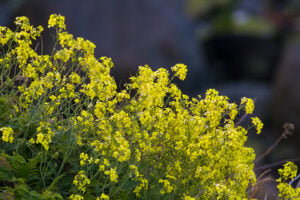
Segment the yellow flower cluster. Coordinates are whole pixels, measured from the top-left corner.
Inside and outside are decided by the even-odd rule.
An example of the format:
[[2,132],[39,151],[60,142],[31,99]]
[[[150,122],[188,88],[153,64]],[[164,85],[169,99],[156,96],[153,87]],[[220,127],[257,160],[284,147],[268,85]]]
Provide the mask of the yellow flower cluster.
[[86,173],[82,170],[80,171],[79,171],[77,175],[74,178],[73,183],[77,188],[79,190],[84,193],[86,190],[86,186],[90,184],[91,182],[85,174]]
[[76,84],[80,83],[80,76],[76,73],[74,72],[73,71],[69,77],[71,81],[71,82]]
[[101,196],[96,198],[96,200],[109,200],[109,196],[103,193],[102,192]]
[[171,67],[171,69],[174,73],[175,71],[175,76],[179,78],[180,80],[184,80],[186,78],[187,70],[187,66],[183,64],[176,64],[175,66]]
[[[255,155],[253,149],[244,146],[247,139],[247,130],[236,123],[236,117],[242,107],[248,115],[254,111],[254,100],[243,97],[240,105],[230,103],[228,97],[219,95],[218,91],[211,89],[207,90],[205,95],[192,98],[186,95],[170,80],[168,70],[161,68],[154,72],[148,65],[140,66],[137,76],[132,77],[124,90],[118,92],[116,83],[110,73],[113,63],[110,58],[102,57],[97,60],[94,56],[95,44],[82,38],[75,38],[65,30],[64,17],[59,15],[51,15],[48,27],[56,27],[58,50],[53,51],[53,56],[37,54],[31,47],[31,40],[39,36],[43,28],[33,28],[26,17],[18,18],[16,24],[21,27],[19,31],[13,32],[6,28],[0,27],[0,44],[5,45],[10,41],[15,44],[1,59],[0,65],[6,66],[13,57],[17,61],[18,75],[25,78],[23,82],[14,86],[19,92],[18,104],[19,112],[29,117],[39,115],[36,131],[27,139],[35,145],[40,144],[47,152],[55,148],[55,137],[69,137],[78,150],[76,156],[79,169],[73,180],[73,189],[81,194],[68,194],[70,199],[85,199],[84,194],[94,195],[98,199],[118,199],[118,194],[123,194],[125,199],[154,197],[152,199],[196,199],[201,193],[201,199],[242,199],[247,197],[246,190],[250,184],[256,182],[253,170]],[[171,68],[172,73],[181,80],[186,79],[187,67],[183,64],[177,64]],[[2,141],[11,142],[14,140],[12,129],[3,129]],[[259,119],[254,117],[252,122],[260,134],[263,125]],[[97,194],[87,187],[93,180],[97,183]]]
[[7,44],[12,38],[14,35],[14,34],[9,28],[5,27],[0,27],[0,44],[3,46]]
[[37,134],[36,139],[32,138],[28,141],[33,144],[33,143],[40,144],[42,145],[44,149],[48,151],[49,149],[49,144],[51,143],[52,139],[52,138],[55,134],[51,129],[49,126],[50,126],[50,123],[44,122],[40,122],[40,126],[35,130],[37,130]]
[[256,128],[257,134],[260,134],[262,130],[263,126],[263,124],[259,118],[257,117],[252,117],[251,120],[252,118],[252,123]]
[[48,28],[57,26],[60,30],[62,30],[66,29],[65,22],[65,17],[60,15],[59,15],[54,14],[50,15],[50,17],[48,21]]
[[2,131],[2,138],[1,136],[2,141],[9,143],[13,143],[14,141],[14,133],[12,128],[10,127],[2,127],[1,129],[0,127],[0,131]]
[[184,196],[184,200],[195,200],[195,198],[188,196]]
[[[277,187],[279,191],[279,198],[284,199],[291,199],[300,200],[300,187],[296,188],[293,188],[292,185],[294,179],[297,175],[297,165],[291,162],[287,162],[286,164],[285,162],[283,169],[279,169],[278,171],[280,176],[281,177],[276,180],[279,184],[278,183]],[[289,183],[286,181],[290,181]]]
[[171,193],[173,190],[174,189],[171,185],[169,181],[170,180],[167,180],[159,179],[159,183],[162,183],[163,185],[163,189],[160,190],[161,195],[162,194]]
[[149,184],[147,179],[142,177],[143,176],[139,176],[139,177],[135,179],[137,180],[141,183],[135,187],[134,191],[133,191],[136,196],[140,198],[142,197],[141,192],[143,190],[148,190],[148,184]]
[[80,195],[75,194],[71,194],[73,195],[70,195],[69,199],[72,200],[84,200],[84,197]]
[[118,182],[118,177],[119,179],[117,172],[116,173],[116,168],[113,168],[108,171],[107,169],[104,173],[104,174],[109,176],[110,177],[110,181],[116,183]]
[[254,110],[254,103],[252,99],[250,98],[243,97],[241,100],[241,104],[245,104],[245,110],[246,114],[252,114]]
[[89,158],[88,154],[82,152],[80,155],[80,166],[84,166],[86,163],[86,162]]

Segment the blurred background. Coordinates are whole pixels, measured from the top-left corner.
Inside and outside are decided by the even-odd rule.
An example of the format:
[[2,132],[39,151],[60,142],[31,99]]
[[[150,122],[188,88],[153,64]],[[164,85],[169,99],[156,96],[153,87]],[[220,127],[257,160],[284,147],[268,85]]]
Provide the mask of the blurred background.
[[[261,173],[265,164],[276,163],[269,166],[275,177],[278,164],[287,159],[291,159],[299,163],[300,151],[300,6],[300,0],[126,0],[50,0],[46,1],[38,0],[0,0],[0,25],[13,27],[14,17],[24,15],[29,17],[33,25],[42,25],[47,28],[47,19],[51,13],[59,13],[66,17],[67,30],[76,36],[80,36],[90,40],[96,44],[96,56],[111,56],[115,64],[112,73],[120,87],[126,82],[129,76],[136,73],[137,66],[147,64],[154,68],[165,67],[169,68],[176,63],[185,63],[189,70],[187,80],[183,83],[179,83],[184,92],[190,95],[204,94],[205,90],[209,88],[215,88],[238,103],[242,96],[255,98],[256,109],[255,114],[261,118],[265,125],[263,132],[259,137],[250,131],[249,136],[249,146],[254,147],[257,154],[261,154],[276,141],[283,131],[282,125],[287,122],[293,123],[296,127],[293,135],[279,144],[274,151],[257,164],[257,174]],[[45,32],[43,36],[45,50],[49,52],[53,41],[53,32]],[[263,189],[271,194],[274,192],[271,183]]]

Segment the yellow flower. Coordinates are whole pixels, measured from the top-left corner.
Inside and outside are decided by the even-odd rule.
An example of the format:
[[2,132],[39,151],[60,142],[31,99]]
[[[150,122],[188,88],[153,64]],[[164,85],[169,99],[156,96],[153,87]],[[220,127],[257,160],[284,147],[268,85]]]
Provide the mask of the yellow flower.
[[35,142],[37,144],[41,144],[44,148],[44,149],[48,151],[49,149],[49,145],[52,141],[52,137],[56,134],[52,131],[52,129],[47,126],[51,125],[49,123],[41,122],[40,121],[40,125],[37,129],[37,138]]
[[112,168],[108,171],[107,169],[104,173],[105,175],[109,175],[110,177],[111,182],[113,182],[117,183],[118,181],[118,177],[119,179],[117,172],[116,173],[116,168]]
[[53,101],[54,101],[58,98],[54,95],[51,95],[49,98]]
[[10,41],[12,39],[14,34],[9,28],[0,26],[0,44],[3,46],[7,44],[9,40]]
[[10,127],[2,127],[1,129],[0,127],[0,131],[2,131],[2,140],[5,142],[9,143],[13,143],[14,139],[14,133],[12,128]]
[[50,15],[50,17],[48,21],[48,28],[49,28],[53,27],[58,26],[59,29],[61,30],[65,30],[66,28],[65,21],[65,17],[60,15],[55,14],[51,14],[53,15]]
[[105,165],[99,165],[99,171],[104,171],[105,169]]
[[82,152],[80,155],[80,166],[84,166],[86,162],[89,158],[88,154]]
[[109,200],[109,196],[103,193],[102,192],[101,196],[96,198],[96,200]]
[[141,196],[140,191],[143,189],[147,190],[148,188],[148,180],[144,178],[140,177],[137,179],[141,182],[140,183],[139,185],[135,187],[134,192],[136,196],[140,198]]
[[163,183],[163,189],[160,190],[160,192],[161,194],[170,193],[174,190],[174,187],[172,186],[171,185],[169,181],[170,180],[159,179],[159,183]]
[[19,26],[28,26],[29,24],[29,19],[27,17],[23,16],[19,17],[16,17],[15,24]]
[[253,117],[251,118],[252,120],[252,124],[256,127],[257,133],[258,134],[260,134],[262,130],[263,126],[264,125],[258,117]]
[[192,198],[194,197],[184,195],[184,200],[195,200],[195,198]]
[[71,200],[82,200],[85,198],[83,196],[75,194],[73,194],[68,198]]
[[110,162],[105,158],[104,157],[103,164],[106,166],[110,166]]
[[75,177],[73,181],[73,183],[81,192],[85,193],[86,189],[86,185],[90,184],[91,182],[85,174],[86,173],[82,170],[80,171],[79,171],[77,175]]
[[74,84],[80,83],[80,77],[77,73],[73,72],[72,72],[70,76],[69,74],[69,77],[72,83],[76,83]]
[[171,69],[174,73],[175,71],[175,76],[179,78],[180,80],[184,80],[186,78],[187,70],[187,66],[183,64],[176,64],[175,66],[171,67]]
[[283,165],[283,169],[279,169],[278,172],[280,176],[281,177],[275,180],[279,183],[278,184],[277,187],[279,191],[279,193],[278,197],[281,199],[299,199],[300,195],[300,188],[295,188],[292,186],[292,182],[294,182],[295,178],[296,177],[298,173],[298,169],[297,165],[292,162],[288,162]]
[[246,114],[252,114],[254,110],[254,103],[252,99],[250,98],[243,97],[241,100],[241,104],[246,104],[245,109]]
[[35,143],[35,139],[34,138],[30,138],[30,140],[28,141],[30,144],[34,144]]
[[73,38],[73,35],[66,32],[60,32],[62,33],[58,33],[58,38],[59,42],[62,47],[65,47],[66,45],[70,47],[74,46],[75,42]]

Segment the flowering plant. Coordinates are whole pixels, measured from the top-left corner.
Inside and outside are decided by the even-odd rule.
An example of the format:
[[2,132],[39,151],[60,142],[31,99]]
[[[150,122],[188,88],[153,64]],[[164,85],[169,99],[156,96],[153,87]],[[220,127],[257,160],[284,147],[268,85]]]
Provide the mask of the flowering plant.
[[[173,74],[172,78],[164,67],[154,71],[148,66],[140,66],[137,76],[133,76],[123,90],[119,91],[110,72],[113,63],[110,58],[104,57],[98,59],[94,57],[95,44],[80,37],[76,38],[66,31],[63,15],[50,15],[48,28],[55,28],[56,34],[55,47],[50,55],[39,54],[33,47],[33,41],[37,40],[44,29],[40,26],[36,28],[30,25],[28,18],[19,16],[16,20],[17,30],[13,31],[5,27],[0,27],[0,43],[2,47],[0,62],[1,71],[0,82],[1,107],[0,120],[1,141],[0,146],[0,177],[1,197],[15,199],[98,199],[240,199],[247,198],[247,188],[257,180],[253,171],[255,155],[253,149],[245,146],[247,138],[247,129],[238,124],[236,117],[244,108],[246,114],[251,114],[254,109],[253,99],[242,98],[240,106],[230,102],[226,96],[221,96],[215,89],[209,89],[203,97],[191,98],[183,93],[171,80],[176,77],[182,80],[186,77],[187,69],[184,64],[177,64],[171,68]],[[252,123],[260,134],[263,125],[259,118],[253,116]]]

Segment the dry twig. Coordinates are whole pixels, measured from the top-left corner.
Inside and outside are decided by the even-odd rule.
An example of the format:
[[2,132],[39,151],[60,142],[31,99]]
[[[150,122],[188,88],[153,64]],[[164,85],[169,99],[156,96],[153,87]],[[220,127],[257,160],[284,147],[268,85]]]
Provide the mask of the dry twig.
[[287,139],[288,134],[289,135],[293,135],[292,134],[294,130],[295,129],[294,124],[290,123],[285,123],[283,126],[284,130],[280,137],[276,140],[276,142],[272,145],[262,154],[254,161],[255,165],[257,163],[265,157],[270,154],[270,153],[283,139]]
[[257,192],[261,186],[265,184],[266,183],[272,182],[275,180],[270,176],[268,176],[264,178],[263,177],[272,170],[269,169],[265,171],[259,176],[257,181],[254,186],[251,187],[249,194],[249,198],[248,198],[249,200],[254,198],[257,193]]

